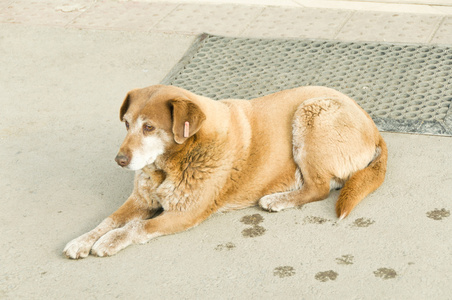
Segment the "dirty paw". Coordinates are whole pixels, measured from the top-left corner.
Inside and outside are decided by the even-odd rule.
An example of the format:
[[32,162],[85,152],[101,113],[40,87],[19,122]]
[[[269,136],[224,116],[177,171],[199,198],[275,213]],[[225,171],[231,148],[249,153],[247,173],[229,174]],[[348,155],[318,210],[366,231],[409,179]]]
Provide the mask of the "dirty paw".
[[278,194],[271,194],[273,195],[269,195],[262,197],[259,201],[259,205],[264,209],[270,212],[277,212],[282,210],[294,206],[289,203],[289,202],[285,200]]
[[91,249],[91,253],[96,256],[102,257],[106,256],[110,256],[115,254],[126,247],[132,243],[130,239],[127,231],[123,228],[119,228],[111,231],[107,233],[98,240]]

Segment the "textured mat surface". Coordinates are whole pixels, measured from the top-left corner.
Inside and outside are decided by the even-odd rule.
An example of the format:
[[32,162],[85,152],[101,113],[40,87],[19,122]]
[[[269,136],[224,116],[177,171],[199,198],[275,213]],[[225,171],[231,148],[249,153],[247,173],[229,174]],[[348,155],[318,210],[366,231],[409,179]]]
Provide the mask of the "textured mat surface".
[[195,93],[215,99],[235,98],[250,99],[293,87],[308,85],[321,85],[335,88],[355,99],[373,118],[380,130],[385,131],[445,135],[452,135],[452,48],[443,46],[393,44],[370,42],[349,42],[313,40],[257,39],[223,37],[204,34],[199,37],[181,60],[166,77],[162,83],[183,87]]

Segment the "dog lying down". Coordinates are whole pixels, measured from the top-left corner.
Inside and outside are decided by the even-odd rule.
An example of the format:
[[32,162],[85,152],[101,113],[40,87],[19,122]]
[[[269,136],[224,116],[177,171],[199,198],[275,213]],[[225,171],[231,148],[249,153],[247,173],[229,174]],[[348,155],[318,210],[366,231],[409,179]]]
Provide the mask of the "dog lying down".
[[215,101],[173,86],[156,85],[146,88],[133,90],[128,93],[120,109],[120,119],[125,122],[127,134],[115,161],[123,168],[135,171],[134,189],[130,197],[120,208],[91,231],[69,242],[64,249],[64,254],[72,259],[82,258],[92,254],[98,256],[110,256],[133,243],[145,243],[156,237],[176,233],[198,225],[216,211],[239,209],[259,204],[263,209],[273,212],[327,198],[331,189],[342,188],[336,206],[336,213],[340,220],[346,217],[363,198],[381,185],[385,177],[387,158],[386,144],[369,115],[347,96],[330,88],[310,86],[283,91],[252,100],[227,100]]

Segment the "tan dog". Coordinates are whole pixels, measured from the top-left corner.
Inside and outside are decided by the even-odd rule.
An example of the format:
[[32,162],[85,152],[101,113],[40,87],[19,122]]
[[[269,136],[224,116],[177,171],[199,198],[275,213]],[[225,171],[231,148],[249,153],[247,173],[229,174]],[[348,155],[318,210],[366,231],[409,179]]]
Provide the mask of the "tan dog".
[[[343,187],[336,205],[336,213],[342,220],[366,196],[382,184],[386,172],[387,146],[369,115],[348,97],[334,90],[323,87],[302,87],[273,94],[252,100],[229,100],[215,101],[172,86],[153,86],[129,92],[120,110],[120,119],[125,122],[128,132],[116,159],[117,163],[124,168],[136,171],[134,192],[122,206],[93,230],[68,243],[63,251],[68,258],[86,257],[90,253],[99,256],[112,255],[133,243],[145,243],[153,238],[182,231],[198,224],[217,211],[244,208],[257,204],[269,211],[276,211],[327,198],[331,189]],[[156,212],[163,209],[162,213],[155,217]]]

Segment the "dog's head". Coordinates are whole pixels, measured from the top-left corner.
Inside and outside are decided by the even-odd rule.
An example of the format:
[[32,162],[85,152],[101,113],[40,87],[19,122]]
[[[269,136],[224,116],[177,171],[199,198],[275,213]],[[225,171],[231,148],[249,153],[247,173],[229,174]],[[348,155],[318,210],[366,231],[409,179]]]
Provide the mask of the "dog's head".
[[163,154],[171,148],[185,143],[185,141],[195,135],[200,129],[206,117],[197,103],[194,95],[182,89],[169,86],[152,86],[147,88],[133,90],[128,93],[120,109],[120,120],[124,122],[127,130],[127,135],[119,150],[115,160],[122,167],[132,170],[139,170],[148,165],[153,163],[159,156]]

